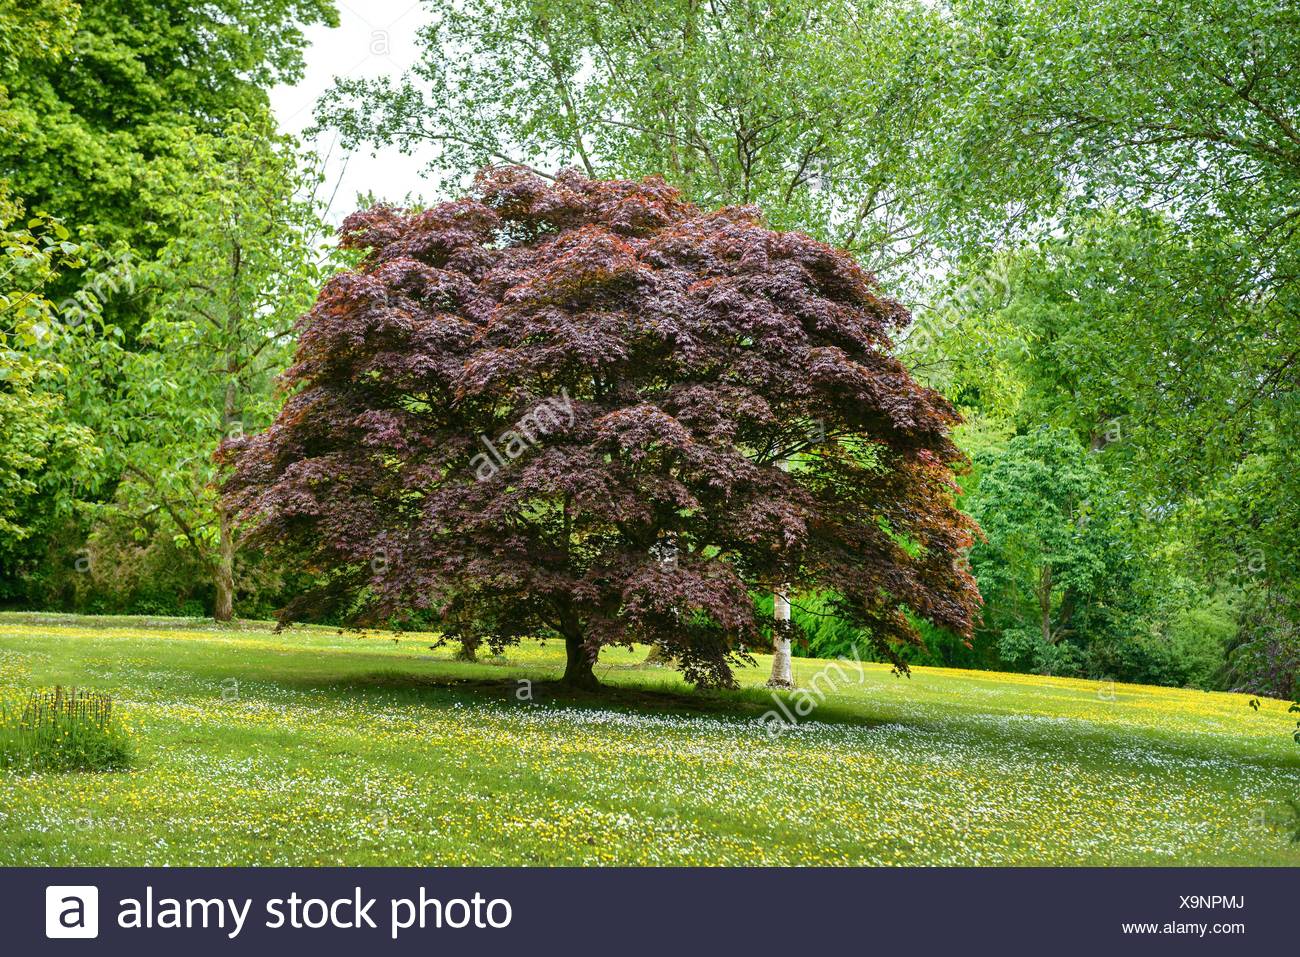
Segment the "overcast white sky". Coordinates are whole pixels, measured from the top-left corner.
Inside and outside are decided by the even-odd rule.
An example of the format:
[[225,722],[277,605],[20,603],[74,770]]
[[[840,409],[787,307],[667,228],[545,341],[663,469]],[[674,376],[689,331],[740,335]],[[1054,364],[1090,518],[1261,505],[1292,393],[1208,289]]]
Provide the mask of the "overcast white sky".
[[[297,136],[311,123],[315,102],[331,85],[335,76],[372,77],[384,75],[401,76],[417,57],[416,30],[428,20],[421,0],[335,0],[340,16],[339,28],[312,27],[305,32],[311,46],[305,51],[306,71],[303,81],[294,87],[281,86],[271,90],[271,103],[282,129]],[[400,202],[408,193],[419,196],[426,192],[419,172],[426,158],[403,155],[393,148],[383,148],[378,156],[370,156],[371,147],[363,146],[347,157],[336,144],[327,170],[326,197],[337,183],[338,189],[329,218],[336,223],[355,208],[357,194],[372,191],[382,198]],[[332,136],[327,135],[309,144],[323,157],[330,146]]]

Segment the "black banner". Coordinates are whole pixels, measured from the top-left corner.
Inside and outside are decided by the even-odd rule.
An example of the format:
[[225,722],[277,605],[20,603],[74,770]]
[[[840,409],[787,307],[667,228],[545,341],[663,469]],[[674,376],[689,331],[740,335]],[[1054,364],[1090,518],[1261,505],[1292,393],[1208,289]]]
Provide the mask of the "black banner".
[[1255,869],[841,869],[288,869],[17,868],[0,871],[5,953],[93,953],[98,945],[114,953],[151,954],[275,953],[281,948],[311,946],[315,954],[370,952],[516,955],[534,950],[575,955],[694,953],[719,947],[805,954],[817,951],[859,953],[878,947],[907,948],[923,954],[976,945],[1003,954],[1245,953],[1245,947],[1294,947],[1299,927],[1296,871]]

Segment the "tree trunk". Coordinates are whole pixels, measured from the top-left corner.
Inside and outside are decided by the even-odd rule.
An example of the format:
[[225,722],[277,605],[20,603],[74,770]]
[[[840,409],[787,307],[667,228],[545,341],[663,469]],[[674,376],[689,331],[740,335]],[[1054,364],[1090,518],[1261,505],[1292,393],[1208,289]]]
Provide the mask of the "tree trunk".
[[771,675],[767,686],[774,688],[794,688],[794,683],[792,675],[791,645],[788,633],[779,623],[789,622],[791,612],[788,598],[785,593],[786,587],[774,594],[774,619],[779,625],[774,631],[774,650]]
[[[774,649],[771,673],[767,687],[789,689],[794,688],[789,631],[783,624],[789,622],[791,615],[788,593],[790,585],[786,584],[777,589],[773,596],[774,612]],[[782,471],[788,471],[789,463],[783,457],[774,464]]]
[[582,635],[566,637],[566,666],[562,681],[566,685],[576,689],[591,690],[598,688],[599,683],[594,674],[595,657],[586,649]]
[[1046,564],[1040,571],[1040,576],[1037,588],[1037,596],[1039,603],[1041,635],[1045,644],[1054,644],[1051,623],[1052,566]]
[[214,620],[223,622],[230,621],[233,616],[233,604],[234,594],[233,571],[235,549],[231,517],[227,509],[219,508],[219,551],[215,579]]
[[[236,243],[230,254],[231,284],[231,296],[225,331],[228,336],[225,360],[226,379],[218,433],[223,440],[233,435],[233,428],[238,424],[242,435],[242,420],[240,416],[238,378],[240,362],[233,343],[238,339],[244,313],[238,294],[238,283],[242,265],[242,248]],[[233,619],[234,584],[233,577],[235,552],[234,517],[224,505],[218,503],[219,547],[215,579],[214,619],[223,623]]]

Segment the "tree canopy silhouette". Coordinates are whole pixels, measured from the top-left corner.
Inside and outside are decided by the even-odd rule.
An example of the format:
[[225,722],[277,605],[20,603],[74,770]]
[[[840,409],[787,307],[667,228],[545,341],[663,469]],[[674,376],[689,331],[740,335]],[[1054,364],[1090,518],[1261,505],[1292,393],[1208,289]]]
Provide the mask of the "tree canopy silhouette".
[[264,433],[226,443],[219,455],[232,466],[224,491],[250,526],[251,542],[298,558],[322,583],[282,610],[282,622],[334,612],[359,625],[433,615],[446,636],[500,647],[527,635],[552,635],[566,642],[568,684],[594,686],[593,665],[602,646],[655,642],[698,684],[732,685],[731,668],[766,637],[752,594],[781,586],[833,595],[831,606],[901,668],[895,644],[919,641],[914,618],[969,636],[980,598],[964,557],[976,528],[954,505],[954,470],[965,463],[948,434],[960,417],[940,394],[916,384],[892,352],[891,338],[910,318],[849,256],[803,235],[768,230],[754,207],[702,212],[659,179],[595,182],[568,170],[551,182],[518,167],[497,167],[480,172],[471,197],[411,213],[383,205],[353,214],[344,223],[342,244],[365,253],[357,266],[332,278],[300,325],[297,358],[283,378],[292,393],[276,422]]

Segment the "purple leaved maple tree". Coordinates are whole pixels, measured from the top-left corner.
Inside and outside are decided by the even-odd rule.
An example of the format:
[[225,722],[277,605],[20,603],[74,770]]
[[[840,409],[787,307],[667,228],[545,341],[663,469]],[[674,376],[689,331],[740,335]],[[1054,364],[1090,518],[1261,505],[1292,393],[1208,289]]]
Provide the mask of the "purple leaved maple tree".
[[335,612],[354,625],[434,616],[445,636],[498,648],[532,634],[557,637],[567,645],[566,683],[590,688],[600,647],[654,642],[697,684],[732,685],[732,670],[767,633],[752,598],[757,591],[822,592],[898,667],[897,643],[920,641],[908,614],[969,637],[980,598],[964,557],[977,529],[955,506],[954,470],[965,463],[949,436],[959,417],[943,396],[916,383],[891,351],[891,338],[910,318],[851,257],[801,234],[770,230],[753,207],[702,212],[656,176],[636,182],[588,180],[568,170],[550,182],[517,167],[480,172],[470,197],[412,213],[382,205],[351,215],[343,225],[342,244],[365,253],[357,266],[332,278],[300,325],[297,357],[283,377],[291,394],[276,422],[263,433],[228,442],[219,454],[230,470],[222,491],[247,524],[250,542],[299,560],[321,582],[281,611],[282,623]]

